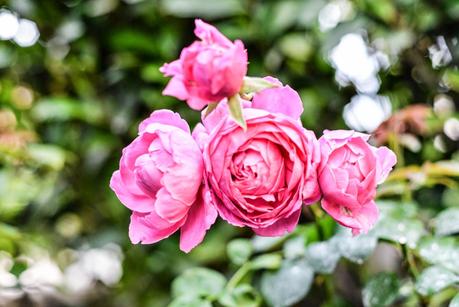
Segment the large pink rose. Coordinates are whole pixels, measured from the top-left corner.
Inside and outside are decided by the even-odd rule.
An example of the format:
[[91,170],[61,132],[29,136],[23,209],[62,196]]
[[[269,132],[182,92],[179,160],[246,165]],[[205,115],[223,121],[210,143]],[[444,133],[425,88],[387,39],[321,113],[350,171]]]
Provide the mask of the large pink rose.
[[131,144],[124,148],[120,163],[120,169],[115,171],[111,179],[110,186],[120,200],[125,206],[133,211],[129,231],[130,240],[135,243],[151,244],[168,237],[181,227],[180,246],[181,250],[188,252],[203,240],[206,232],[214,222],[217,216],[217,212],[211,204],[210,193],[203,183],[203,174],[204,168],[201,150],[190,134],[190,130],[187,123],[177,114],[167,110],[160,110],[152,113],[150,117],[142,122],[139,127],[139,135]]
[[320,161],[320,151],[314,133],[303,128],[299,121],[302,105],[298,95],[291,88],[284,87],[267,90],[269,95],[262,95],[254,98],[253,102],[245,101],[243,112],[247,125],[246,132],[226,115],[227,110],[224,100],[203,122],[209,134],[205,135],[203,126],[199,126],[194,130],[204,144],[204,158],[209,185],[212,190],[217,208],[221,217],[233,225],[251,227],[258,235],[277,236],[293,230],[298,223],[303,202],[310,204],[321,197],[317,179],[317,168]]
[[319,141],[322,155],[319,176],[320,187],[323,194],[322,205],[323,209],[342,225],[351,228],[354,234],[367,231],[374,225],[378,218],[379,212],[374,200],[377,184],[382,183],[396,163],[396,155],[386,147],[375,148],[367,143],[369,135],[346,130],[326,131]]
[[195,110],[201,110],[208,104],[214,102],[218,102],[224,98],[232,96],[237,93],[240,89],[247,71],[247,53],[242,42],[237,40],[233,43],[223,35],[214,27],[198,19],[195,22],[196,25],[195,34],[200,40],[183,49],[179,59],[163,66],[160,70],[167,76],[173,76],[162,94],[172,96],[182,100],[187,100],[188,105]]

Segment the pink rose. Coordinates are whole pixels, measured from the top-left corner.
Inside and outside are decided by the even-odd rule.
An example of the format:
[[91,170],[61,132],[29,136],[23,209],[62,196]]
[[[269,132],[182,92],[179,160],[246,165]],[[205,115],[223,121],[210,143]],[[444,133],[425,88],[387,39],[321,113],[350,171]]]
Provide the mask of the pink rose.
[[198,19],[196,21],[195,35],[202,40],[196,41],[189,46],[183,49],[179,59],[163,66],[160,70],[165,76],[173,76],[166,88],[164,89],[163,94],[175,97],[182,100],[187,100],[188,105],[195,110],[201,110],[208,104],[214,102],[218,102],[224,98],[232,96],[237,93],[240,89],[247,71],[247,54],[242,42],[237,39],[234,43],[224,36],[214,27],[206,23]]
[[110,186],[120,200],[125,206],[133,211],[129,231],[130,240],[135,243],[151,244],[168,237],[181,227],[180,247],[182,251],[188,252],[203,240],[206,232],[215,221],[217,213],[211,204],[209,191],[203,184],[203,164],[202,153],[198,145],[192,137],[187,123],[177,114],[167,110],[160,110],[152,113],[150,117],[142,122],[139,127],[139,135],[131,144],[124,148],[120,163],[120,169],[115,171],[111,179]]
[[377,221],[379,212],[374,200],[376,192],[376,185],[383,182],[397,161],[394,153],[386,147],[375,148],[367,143],[369,135],[346,130],[326,131],[319,141],[322,155],[319,176],[319,183],[324,197],[321,202],[323,209],[342,225],[351,228],[353,233],[367,232]]
[[203,122],[210,135],[205,135],[203,127],[198,125],[195,132],[204,144],[204,159],[209,185],[213,192],[216,206],[222,218],[234,225],[251,227],[258,235],[277,236],[293,230],[298,223],[303,202],[311,203],[320,199],[320,192],[317,180],[317,168],[320,161],[320,151],[314,133],[303,128],[298,120],[303,106],[298,95],[290,88],[279,88],[267,90],[271,94],[255,97],[253,102],[245,101],[243,112],[247,125],[246,132],[226,115],[227,109],[225,100]]

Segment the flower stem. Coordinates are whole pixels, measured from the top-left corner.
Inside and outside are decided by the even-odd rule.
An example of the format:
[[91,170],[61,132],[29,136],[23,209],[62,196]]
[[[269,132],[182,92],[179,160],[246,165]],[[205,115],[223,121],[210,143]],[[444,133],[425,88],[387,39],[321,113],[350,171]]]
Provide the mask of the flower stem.
[[239,268],[236,272],[231,278],[228,282],[226,286],[227,290],[231,290],[235,288],[242,280],[251,270],[252,268],[252,264],[251,262],[247,262]]

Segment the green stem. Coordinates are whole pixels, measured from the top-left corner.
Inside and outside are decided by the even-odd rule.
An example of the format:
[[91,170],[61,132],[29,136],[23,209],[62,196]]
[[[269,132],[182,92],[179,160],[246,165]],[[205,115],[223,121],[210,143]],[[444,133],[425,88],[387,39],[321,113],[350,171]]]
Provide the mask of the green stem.
[[325,281],[325,285],[328,297],[330,301],[331,303],[335,297],[336,297],[334,289],[333,278],[332,280],[332,275],[324,275]]
[[395,153],[397,157],[397,167],[403,167],[405,163],[403,154],[403,150],[398,139],[397,135],[395,133],[390,135],[389,134],[388,140],[389,146]]
[[449,288],[433,296],[432,297],[428,305],[428,307],[438,307],[443,306],[445,302],[450,300],[458,293],[458,289],[456,288]]
[[236,272],[231,278],[228,282],[226,286],[227,290],[231,290],[235,288],[242,280],[251,270],[252,268],[252,264],[251,262],[247,262],[239,268]]
[[325,235],[326,233],[322,226],[319,222],[320,219],[322,218],[323,214],[322,210],[318,207],[317,208],[317,204],[313,204],[309,206],[308,207],[314,219],[314,222],[316,227],[318,231],[320,241],[322,241],[325,239]]
[[402,245],[402,250],[405,257],[407,261],[408,265],[408,267],[412,275],[416,278],[419,276],[419,270],[418,270],[414,256],[412,252],[406,244],[404,245]]

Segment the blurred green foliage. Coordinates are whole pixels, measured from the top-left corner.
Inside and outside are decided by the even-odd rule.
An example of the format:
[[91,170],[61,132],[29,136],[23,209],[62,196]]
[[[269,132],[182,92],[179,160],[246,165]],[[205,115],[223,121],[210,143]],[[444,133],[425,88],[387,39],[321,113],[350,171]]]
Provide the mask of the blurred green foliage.
[[[36,22],[41,37],[33,46],[23,47],[13,40],[0,41],[0,306],[166,306],[282,306],[286,305],[311,306],[447,306],[457,306],[459,301],[459,208],[459,134],[458,130],[459,64],[459,3],[454,0],[435,1],[417,0],[308,0],[265,1],[257,0],[61,0],[2,0],[0,5],[18,16]],[[168,80],[157,71],[161,65],[178,57],[179,51],[193,40],[193,20],[196,16],[211,22],[230,38],[243,40],[249,55],[249,74],[255,76],[273,75],[298,90],[304,104],[303,125],[319,134],[324,129],[346,128],[342,108],[357,95],[388,97],[394,113],[414,103],[429,105],[429,118],[408,112],[383,128],[384,140],[399,156],[398,168],[379,190],[381,221],[369,234],[353,237],[340,228],[315,205],[305,211],[300,224],[293,233],[281,238],[255,238],[250,231],[218,222],[200,246],[187,255],[179,251],[176,235],[153,246],[132,246],[127,238],[129,212],[108,188],[109,177],[118,166],[121,150],[135,137],[138,123],[155,109],[170,108],[177,111],[193,125],[199,120],[199,113],[190,110],[185,103],[160,94]],[[374,75],[379,86],[370,93],[360,90],[355,76],[346,80],[335,71],[340,68],[330,56],[347,33],[358,34],[367,47],[366,54],[379,60]],[[361,71],[367,63],[363,58],[354,61],[355,71]]]

